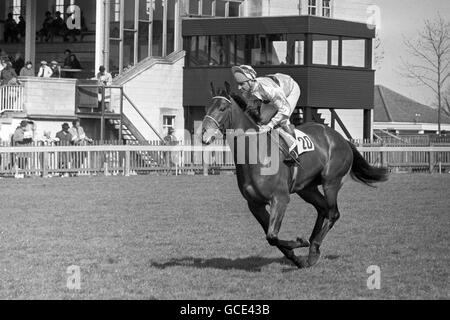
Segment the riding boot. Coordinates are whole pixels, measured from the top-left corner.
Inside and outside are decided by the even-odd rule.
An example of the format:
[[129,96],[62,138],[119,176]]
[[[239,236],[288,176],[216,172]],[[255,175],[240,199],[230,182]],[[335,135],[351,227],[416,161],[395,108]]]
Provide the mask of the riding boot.
[[297,161],[296,161],[299,156],[296,150],[297,146],[295,138],[295,131],[290,125],[286,124],[281,126],[282,130],[289,134],[289,138],[283,135],[283,137],[289,148],[289,154],[287,154],[285,158],[284,163],[288,165],[293,165],[297,164]]

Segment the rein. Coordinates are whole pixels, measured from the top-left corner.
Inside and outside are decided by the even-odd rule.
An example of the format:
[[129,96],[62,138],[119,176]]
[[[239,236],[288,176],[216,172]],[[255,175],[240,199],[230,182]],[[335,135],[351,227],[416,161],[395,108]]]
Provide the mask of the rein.
[[[300,162],[296,159],[292,158],[289,153],[289,151],[284,148],[278,141],[274,139],[272,133],[269,133],[270,138],[272,142],[273,143],[277,145],[281,151],[287,153],[301,169],[301,165]],[[210,119],[217,127],[220,131],[224,124],[222,127],[216,119],[206,114],[205,119]],[[231,105],[233,104],[231,100],[223,96],[216,96],[212,98],[212,100],[219,99],[224,100],[230,104]],[[243,136],[260,135],[261,133],[257,131],[253,132],[246,132],[243,134],[238,136]],[[230,123],[232,121],[231,116],[231,111],[229,119]],[[294,178],[296,175],[295,173]]]

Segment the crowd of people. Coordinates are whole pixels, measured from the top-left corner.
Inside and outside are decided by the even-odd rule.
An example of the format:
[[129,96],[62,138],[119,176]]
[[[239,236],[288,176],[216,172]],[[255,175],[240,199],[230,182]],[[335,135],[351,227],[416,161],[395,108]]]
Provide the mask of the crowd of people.
[[50,131],[44,131],[42,138],[36,137],[36,132],[37,128],[35,123],[33,121],[25,120],[21,121],[20,125],[16,129],[11,139],[11,146],[21,146],[33,144],[48,146],[56,145],[57,146],[84,145],[93,143],[93,140],[86,135],[84,129],[81,125],[81,121],[78,119],[72,122],[72,127],[67,123],[62,124],[62,130],[56,133],[56,134],[52,139],[52,135]]
[[[42,42],[53,41],[55,37],[60,36],[64,42],[70,41],[69,38],[71,38],[73,42],[82,41],[84,33],[88,31],[83,12],[80,13],[80,25],[81,29],[68,29],[66,21],[70,21],[71,17],[73,17],[73,13],[68,13],[66,18],[60,11],[56,11],[54,15],[50,11],[46,11],[44,19],[41,29],[36,34],[37,38]],[[13,13],[9,12],[4,24],[4,39],[5,43],[11,42],[12,43],[18,43],[25,38],[26,26],[26,21],[22,15],[18,16],[18,22],[14,17]]]
[[[72,127],[67,123],[62,124],[62,130],[56,133],[56,134],[53,138],[50,131],[44,131],[43,136],[41,137],[36,137],[36,133],[37,129],[36,125],[33,121],[23,120],[17,128],[11,138],[11,145],[16,147],[21,146],[76,146],[92,144],[93,140],[87,136],[83,128],[79,119],[72,121]],[[78,157],[72,156],[72,153],[61,153],[58,160],[58,165],[59,169],[69,169],[69,163],[84,161]],[[19,169],[27,169],[30,157],[23,154],[16,154],[11,156],[11,167],[16,167]],[[62,176],[68,176],[68,173],[63,173]],[[79,168],[80,163],[76,164]]]
[[25,20],[23,16],[19,16],[19,22],[17,22],[14,18],[12,13],[8,13],[8,15],[4,25],[4,39],[5,43],[12,42],[10,43],[19,42],[21,41],[19,40],[25,38],[25,34],[26,24]]
[[83,68],[76,55],[69,49],[65,50],[63,64],[54,59],[49,64],[46,60],[41,61],[37,73],[35,71],[34,64],[30,61],[25,62],[21,53],[17,53],[13,56],[8,55],[8,54],[0,48],[0,85],[14,85],[19,84],[18,76],[25,77],[34,77],[34,76],[46,78],[58,78],[62,77],[69,78],[73,78],[73,72],[67,71],[64,75],[61,71],[61,69],[70,70],[82,70]]
[[69,29],[67,26],[66,21],[70,19],[73,14],[71,13],[68,14],[67,19],[65,19],[63,14],[59,11],[56,11],[54,15],[48,10],[45,14],[44,23],[43,21],[42,27],[37,33],[38,38],[41,42],[45,41],[46,42],[50,41],[52,42],[56,36],[61,36],[64,42],[68,42],[70,37],[74,43],[78,41],[77,36],[80,36],[80,40],[82,40],[83,34],[87,29],[83,12],[81,12],[81,18],[80,16],[81,25],[81,29]]

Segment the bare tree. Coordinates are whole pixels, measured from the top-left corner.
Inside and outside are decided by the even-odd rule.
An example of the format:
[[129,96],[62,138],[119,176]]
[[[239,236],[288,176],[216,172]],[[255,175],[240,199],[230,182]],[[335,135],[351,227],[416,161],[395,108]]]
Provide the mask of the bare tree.
[[444,102],[443,92],[447,81],[450,77],[450,22],[443,19],[440,15],[434,20],[425,20],[424,26],[423,30],[419,32],[417,39],[413,40],[406,39],[404,43],[410,56],[408,60],[403,60],[403,69],[402,74],[406,77],[414,81],[418,84],[429,88],[435,93],[438,109],[438,134],[441,134],[441,115],[443,110]]
[[381,69],[383,58],[384,60],[384,54],[385,54],[380,37],[377,35],[374,41],[374,65],[377,70]]
[[450,85],[444,94],[444,99],[443,97],[444,103],[442,108],[442,112],[449,117],[450,117]]

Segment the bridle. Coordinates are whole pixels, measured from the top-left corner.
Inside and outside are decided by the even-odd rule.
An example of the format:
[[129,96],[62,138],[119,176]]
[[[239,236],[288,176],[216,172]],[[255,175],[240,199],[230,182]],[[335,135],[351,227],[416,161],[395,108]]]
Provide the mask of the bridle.
[[[222,134],[224,131],[222,127],[226,126],[224,125],[220,125],[220,123],[214,118],[212,116],[206,115],[205,118],[210,120],[216,125],[218,130],[222,131]],[[212,98],[212,100],[219,99],[224,100],[230,104],[231,106],[232,102],[230,99],[229,99],[223,96],[216,96]],[[229,119],[231,122],[231,112],[230,115],[230,119]]]

